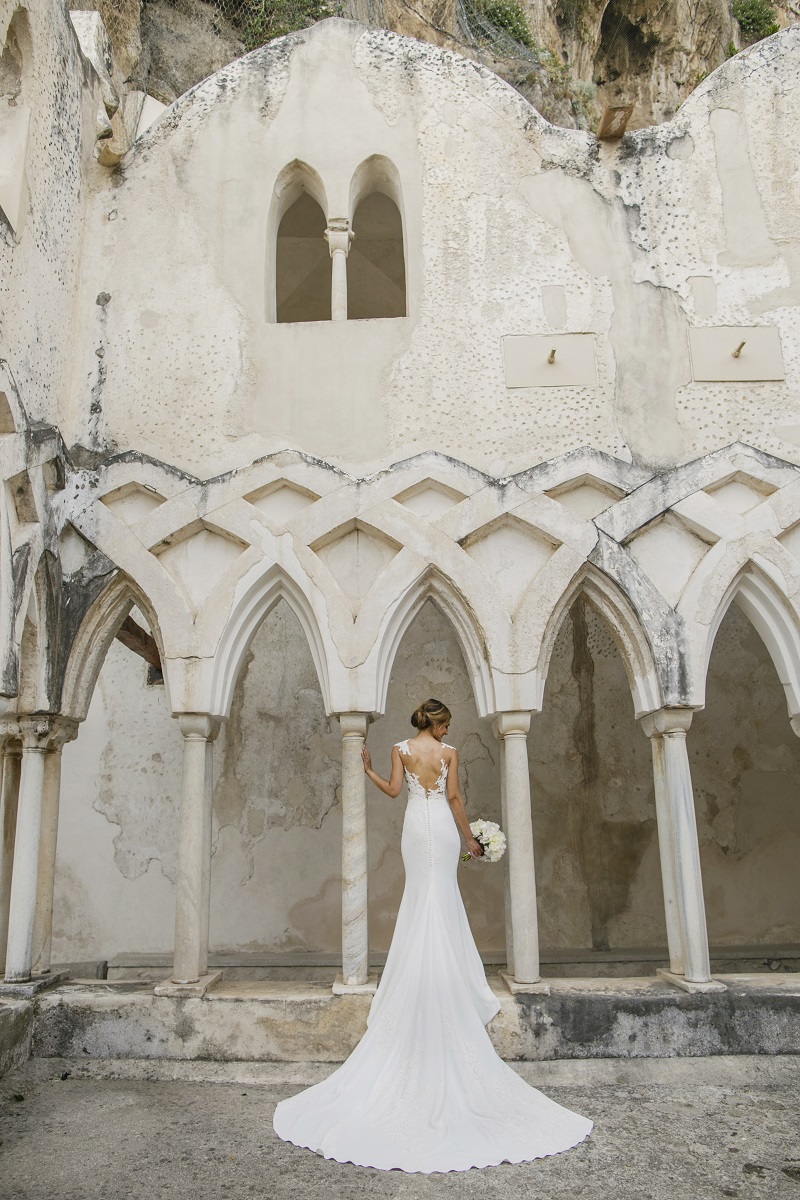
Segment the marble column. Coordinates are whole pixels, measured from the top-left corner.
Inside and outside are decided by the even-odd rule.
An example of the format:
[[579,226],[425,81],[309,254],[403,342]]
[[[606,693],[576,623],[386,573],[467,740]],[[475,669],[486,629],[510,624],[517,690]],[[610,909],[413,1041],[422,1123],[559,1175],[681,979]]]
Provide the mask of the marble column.
[[330,218],[324,237],[328,241],[332,264],[331,293],[331,317],[333,321],[345,321],[348,315],[347,302],[347,257],[354,236],[349,226],[349,220],[345,218]]
[[22,747],[20,741],[12,735],[19,730],[14,726],[9,732],[3,748],[2,780],[0,796],[0,965],[5,966],[8,933],[9,913],[20,780]]
[[205,779],[206,817],[203,828],[204,841],[203,850],[203,862],[208,865],[203,876],[203,885],[204,891],[201,910],[200,941],[200,958],[201,974],[208,973],[208,957],[211,892],[210,880],[211,872],[213,809],[213,797],[214,777],[213,773],[214,753],[213,747],[221,727],[221,722],[214,722],[205,746]]
[[208,714],[184,713],[177,716],[183,739],[183,765],[179,836],[179,850],[176,889],[175,932],[173,981],[177,984],[196,984],[207,972],[210,884],[212,794],[211,745],[219,729],[219,722]]
[[498,713],[494,725],[496,735],[502,742],[502,753],[504,762],[506,823],[509,889],[514,970],[513,979],[517,985],[534,984],[540,980],[538,921],[527,739],[532,714],[527,711]]
[[19,718],[22,747],[22,758],[11,889],[5,973],[5,982],[25,982],[31,980],[34,927],[38,886],[40,842],[45,781],[45,758],[54,723],[51,717],[26,717]]
[[657,818],[671,972],[691,983],[703,984],[710,982],[710,962],[695,810],[686,739],[693,715],[691,710],[665,708],[641,718],[643,728],[652,745]]
[[367,985],[368,980],[368,873],[366,783],[361,754],[366,739],[369,717],[363,713],[343,713],[338,715],[342,736],[342,978],[346,987]]
[[40,839],[39,868],[33,943],[33,968],[35,974],[44,974],[50,971],[54,893],[60,796],[62,751],[64,744],[77,736],[78,722],[60,718],[54,722],[53,733],[45,752],[41,832]]
[[[510,976],[515,976],[511,891],[509,861],[508,851],[503,862],[504,880],[504,908],[506,952],[506,963]],[[495,735],[498,741],[500,758],[501,818],[501,826],[504,832],[508,832],[508,807],[506,787],[506,760],[504,739],[495,726]]]

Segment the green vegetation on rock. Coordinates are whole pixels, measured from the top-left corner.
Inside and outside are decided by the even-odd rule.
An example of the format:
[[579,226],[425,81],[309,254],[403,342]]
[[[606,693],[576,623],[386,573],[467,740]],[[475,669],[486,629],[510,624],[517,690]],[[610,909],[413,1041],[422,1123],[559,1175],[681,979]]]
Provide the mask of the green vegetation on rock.
[[254,50],[277,38],[307,27],[326,18],[341,14],[341,3],[336,0],[242,0],[239,18],[243,32],[243,40],[247,50]]
[[518,0],[488,0],[482,7],[485,18],[497,28],[505,30],[514,40],[529,48],[533,47],[533,41],[524,10]]
[[775,11],[766,0],[733,0],[732,7],[732,12],[742,31],[746,36],[755,40],[760,40],[778,31],[780,27],[775,20]]

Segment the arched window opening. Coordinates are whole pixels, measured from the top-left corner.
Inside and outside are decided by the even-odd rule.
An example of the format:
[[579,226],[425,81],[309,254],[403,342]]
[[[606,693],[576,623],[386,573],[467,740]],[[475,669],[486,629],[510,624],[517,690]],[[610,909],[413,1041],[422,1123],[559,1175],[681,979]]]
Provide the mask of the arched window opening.
[[329,249],[325,238],[326,218],[320,204],[304,189],[282,216],[278,228],[276,246],[276,318],[278,323],[327,321],[331,319],[331,263]]
[[395,201],[381,191],[374,191],[361,200],[356,209],[353,220],[354,238],[347,261],[348,297],[348,319],[359,319],[401,317],[406,315],[406,288],[403,232],[401,215]]

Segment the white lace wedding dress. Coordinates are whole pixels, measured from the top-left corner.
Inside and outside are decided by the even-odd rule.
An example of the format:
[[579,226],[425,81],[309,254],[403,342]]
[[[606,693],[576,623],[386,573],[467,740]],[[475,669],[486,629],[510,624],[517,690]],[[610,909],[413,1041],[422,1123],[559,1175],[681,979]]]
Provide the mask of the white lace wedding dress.
[[[408,798],[401,843],[406,883],[387,962],[370,1011],[367,1032],[347,1061],[324,1081],[277,1105],[273,1128],[282,1139],[341,1162],[409,1172],[444,1172],[526,1161],[567,1150],[582,1141],[592,1129],[592,1122],[562,1107],[525,1083],[495,1052],[484,1026],[501,1007],[488,985],[456,882],[461,840],[446,795],[447,767],[445,760],[436,786],[427,792],[405,767]],[[408,743],[398,744],[402,756],[408,756]]]

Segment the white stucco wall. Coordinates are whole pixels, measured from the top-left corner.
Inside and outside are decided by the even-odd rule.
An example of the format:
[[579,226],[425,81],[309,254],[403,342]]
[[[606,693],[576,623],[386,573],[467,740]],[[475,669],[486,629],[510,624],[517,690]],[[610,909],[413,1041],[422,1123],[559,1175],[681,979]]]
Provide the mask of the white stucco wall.
[[[700,85],[671,122],[612,143],[547,125],[514,90],[474,64],[431,47],[346,22],[328,21],[239,60],[179,100],[139,139],[114,176],[93,192],[79,308],[82,322],[74,389],[65,419],[69,442],[143,450],[205,476],[289,444],[358,470],[434,447],[500,476],[586,443],[654,466],[682,461],[739,438],[794,460],[798,454],[797,393],[800,359],[797,204],[799,30],[793,28],[735,57]],[[350,182],[358,165],[372,154],[386,155],[398,169],[405,221],[409,316],[402,319],[278,326],[265,319],[271,271],[270,203],[277,176],[297,158],[319,173],[330,217],[348,215]],[[766,325],[780,330],[786,381],[718,385],[692,382],[687,336],[689,327]],[[502,349],[504,335],[591,332],[597,364],[597,386],[505,388]]]

